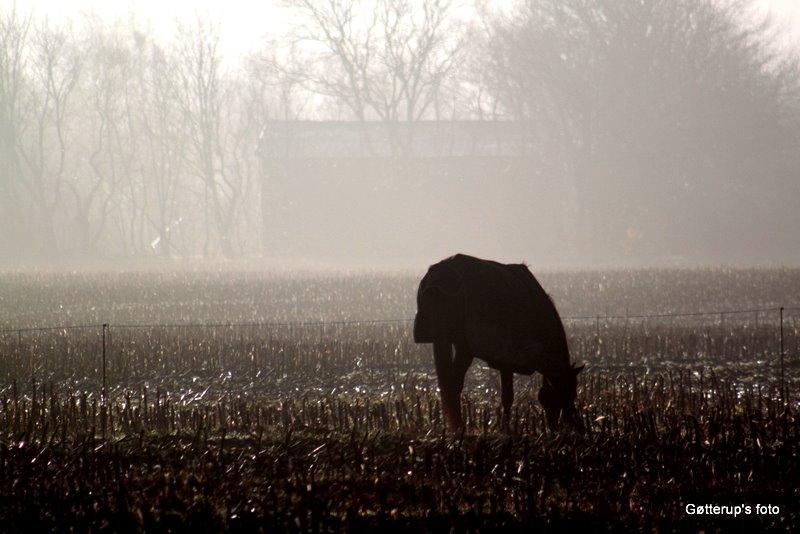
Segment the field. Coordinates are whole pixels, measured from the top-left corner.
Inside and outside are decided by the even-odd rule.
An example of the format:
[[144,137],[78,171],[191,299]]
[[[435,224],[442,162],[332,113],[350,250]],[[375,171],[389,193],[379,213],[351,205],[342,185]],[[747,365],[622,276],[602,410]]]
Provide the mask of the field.
[[[782,269],[542,273],[539,277],[563,314],[574,361],[588,364],[581,380],[578,400],[587,433],[548,433],[536,398],[539,378],[517,377],[514,413],[509,432],[500,427],[497,373],[479,364],[469,371],[464,398],[466,432],[453,436],[443,428],[430,347],[414,345],[408,334],[419,273],[379,273],[280,275],[244,270],[182,271],[3,273],[0,278],[0,524],[1,530],[256,530],[330,531],[363,529],[469,531],[506,527],[689,530],[744,528],[789,530],[800,521],[800,419],[798,415],[800,270]],[[687,515],[689,504],[751,505],[751,515]],[[781,383],[779,306],[784,309],[785,378]],[[779,514],[755,514],[756,504],[779,506]]]

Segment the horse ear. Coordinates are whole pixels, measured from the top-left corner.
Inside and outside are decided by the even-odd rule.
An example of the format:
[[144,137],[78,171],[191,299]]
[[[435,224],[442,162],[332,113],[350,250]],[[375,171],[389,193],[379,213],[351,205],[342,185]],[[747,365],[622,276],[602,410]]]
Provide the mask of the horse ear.
[[585,363],[584,365],[581,365],[576,367],[573,363],[572,368],[572,370],[573,374],[577,376],[585,367]]

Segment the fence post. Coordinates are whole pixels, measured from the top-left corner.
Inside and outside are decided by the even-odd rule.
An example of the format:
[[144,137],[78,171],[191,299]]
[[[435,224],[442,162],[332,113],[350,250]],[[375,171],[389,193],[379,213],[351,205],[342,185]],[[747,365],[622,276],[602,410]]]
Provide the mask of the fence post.
[[108,327],[107,322],[102,325],[102,397],[104,406],[107,405],[107,393],[106,370],[106,335]]
[[625,324],[623,342],[623,351],[625,356],[627,357],[629,352],[629,334],[630,336],[629,327],[629,308],[630,307],[626,306],[625,311]]
[[779,310],[780,324],[780,377],[781,397],[782,405],[786,406],[785,372],[784,339],[784,308],[782,305]]
[[601,336],[600,331],[600,318],[599,313],[596,317],[596,357],[599,357],[600,353],[601,346],[600,341]]
[[[22,352],[22,331],[20,328],[17,332],[18,334],[17,355],[18,364],[21,364]],[[33,368],[32,367],[30,360],[29,361],[29,368]]]

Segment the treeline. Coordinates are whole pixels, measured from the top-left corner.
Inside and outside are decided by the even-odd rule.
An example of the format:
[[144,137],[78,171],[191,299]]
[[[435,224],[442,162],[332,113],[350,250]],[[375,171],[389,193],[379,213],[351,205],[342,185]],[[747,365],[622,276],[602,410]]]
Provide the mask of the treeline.
[[176,40],[163,47],[137,28],[111,27],[92,19],[78,30],[67,26],[59,27],[13,12],[4,14],[0,26],[0,132],[3,245],[12,255],[121,255],[162,253],[167,255],[226,254],[257,247],[256,238],[243,228],[258,228],[256,206],[247,200],[257,194],[255,147],[261,119],[256,107],[260,100],[244,72],[222,67],[217,29],[204,22],[178,29]]
[[775,258],[776,251],[800,245],[792,229],[800,223],[800,133],[797,52],[780,49],[781,39],[770,20],[755,18],[748,0],[528,0],[500,10],[481,3],[469,11],[449,0],[290,0],[291,26],[284,35],[253,44],[253,52],[235,62],[221,54],[219,27],[203,18],[178,24],[173,39],[165,44],[134,24],[110,24],[92,17],[57,26],[18,10],[0,12],[0,250],[6,258],[72,256],[232,256],[264,253],[261,183],[266,178],[258,153],[261,132],[272,120],[315,119],[381,121],[390,127],[400,121],[468,119],[520,121],[531,127],[523,150],[538,163],[530,172],[531,183],[556,180],[569,191],[560,206],[538,206],[534,194],[530,209],[551,210],[558,219],[565,247],[588,258],[681,254],[738,259],[736,249]]

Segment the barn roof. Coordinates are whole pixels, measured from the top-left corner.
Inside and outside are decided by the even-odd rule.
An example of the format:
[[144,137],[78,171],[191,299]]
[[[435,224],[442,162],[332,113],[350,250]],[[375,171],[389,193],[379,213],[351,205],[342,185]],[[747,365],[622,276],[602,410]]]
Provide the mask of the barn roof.
[[526,123],[507,121],[419,121],[415,122],[349,121],[299,121],[270,121],[264,126],[260,135],[259,150],[262,157],[266,159],[300,158],[305,159],[377,157],[403,156],[408,157],[509,156],[527,152]]

